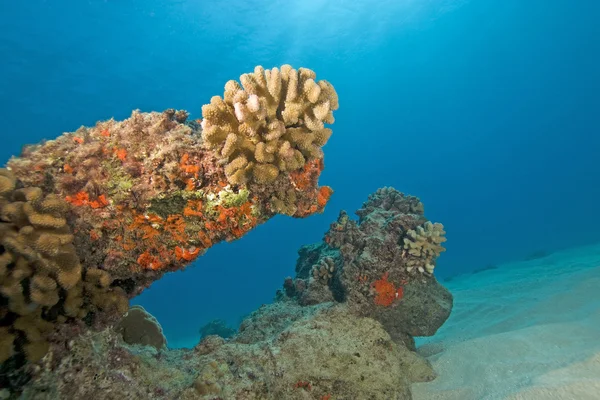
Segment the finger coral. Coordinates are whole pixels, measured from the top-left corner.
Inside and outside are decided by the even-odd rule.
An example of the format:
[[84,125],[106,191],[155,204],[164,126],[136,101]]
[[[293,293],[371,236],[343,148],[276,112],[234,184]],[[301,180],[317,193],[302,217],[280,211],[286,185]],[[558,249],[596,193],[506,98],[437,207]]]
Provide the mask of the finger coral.
[[[47,336],[53,331],[55,324],[64,322],[71,318],[85,318],[89,312],[114,307],[123,309],[128,301],[119,289],[109,289],[111,280],[107,273],[96,269],[83,271],[73,242],[74,238],[66,219],[70,205],[54,194],[45,195],[39,187],[23,187],[9,170],[0,169],[0,362],[3,362],[17,352],[22,351],[28,360],[35,361],[43,357],[48,348]],[[13,345],[21,342],[20,346]]]
[[339,107],[337,95],[332,85],[324,80],[316,81],[316,75],[312,70],[304,68],[294,69],[289,65],[284,65],[280,68],[266,69],[258,65],[253,73],[243,74],[240,78],[241,84],[233,80],[227,81],[223,98],[216,96],[212,98],[210,104],[203,106],[202,137],[208,147],[216,150],[218,157],[226,163],[225,170],[228,181],[233,184],[244,184],[251,180],[263,184],[270,184],[283,172],[295,171],[303,167],[309,159],[322,159],[322,149],[333,132],[323,124],[330,124],[334,122],[333,111]]
[[[443,225],[439,223],[432,223],[428,221],[422,225],[408,231],[407,236],[404,240],[404,248],[409,255],[424,260],[424,266],[415,267],[421,272],[426,272],[432,275],[434,268],[434,260],[446,249],[440,244],[446,241]],[[409,272],[414,268],[411,264],[407,269]]]
[[335,270],[335,262],[333,258],[329,257],[324,257],[326,258],[321,259],[319,263],[313,266],[312,271],[313,278],[320,281],[327,285],[332,278]]

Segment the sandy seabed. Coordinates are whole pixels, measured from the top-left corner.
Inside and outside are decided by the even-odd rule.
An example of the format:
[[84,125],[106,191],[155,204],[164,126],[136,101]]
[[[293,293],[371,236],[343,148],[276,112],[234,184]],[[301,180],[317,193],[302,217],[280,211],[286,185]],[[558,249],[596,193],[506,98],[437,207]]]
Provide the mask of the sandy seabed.
[[434,337],[418,340],[418,351],[429,359],[439,376],[433,382],[413,384],[414,400],[465,400],[520,399],[525,400],[568,399],[577,400],[600,399],[600,244],[555,253],[543,258],[506,264],[471,275],[460,276],[444,284],[454,295],[454,309],[449,319]]

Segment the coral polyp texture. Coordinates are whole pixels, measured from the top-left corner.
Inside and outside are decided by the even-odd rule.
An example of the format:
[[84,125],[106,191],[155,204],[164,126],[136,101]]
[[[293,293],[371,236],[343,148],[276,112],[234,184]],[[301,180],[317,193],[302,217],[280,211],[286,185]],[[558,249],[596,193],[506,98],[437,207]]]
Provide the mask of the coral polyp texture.
[[253,73],[243,74],[240,78],[241,85],[233,79],[226,83],[224,97],[214,96],[210,104],[203,106],[203,139],[218,155],[225,166],[226,177],[231,184],[243,184],[249,181],[264,183],[274,182],[280,174],[299,170],[309,161],[322,159],[322,149],[333,132],[323,124],[334,122],[333,111],[338,108],[338,97],[332,85],[324,80],[316,81],[316,75],[312,70],[304,68],[294,69],[289,65],[284,65],[280,68],[266,69],[258,65]]
[[423,204],[416,197],[406,195],[392,188],[382,188],[373,193],[356,213],[359,217],[358,221],[351,219],[347,213],[342,211],[325,236],[323,242],[301,248],[296,269],[296,278],[287,278],[282,294],[305,305],[334,301],[346,303],[357,315],[368,316],[381,322],[393,339],[404,342],[410,347],[414,346],[413,336],[432,336],[448,317],[452,307],[452,296],[433,276],[436,259],[445,250],[441,245],[446,239],[442,224],[429,222],[424,216]]

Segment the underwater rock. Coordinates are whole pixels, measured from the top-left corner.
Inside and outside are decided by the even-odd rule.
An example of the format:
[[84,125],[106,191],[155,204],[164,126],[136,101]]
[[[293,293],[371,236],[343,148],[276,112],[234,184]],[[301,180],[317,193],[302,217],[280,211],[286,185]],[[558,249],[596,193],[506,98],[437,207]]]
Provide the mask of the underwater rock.
[[[452,307],[452,296],[423,265],[435,265],[435,253],[410,254],[403,240],[412,231],[429,231],[421,204],[416,198],[404,195],[392,189],[383,189],[372,195],[359,212],[359,222],[353,221],[343,211],[328,232],[323,243],[305,246],[300,249],[295,278],[287,278],[274,303],[262,306],[243,320],[238,333],[226,340],[216,335],[206,335],[194,349],[150,351],[145,347],[125,345],[114,328],[95,334],[88,333],[73,340],[59,366],[42,368],[25,388],[25,394],[34,398],[41,393],[51,393],[58,398],[80,398],[93,395],[99,399],[121,398],[212,399],[391,399],[402,400],[411,398],[410,383],[431,381],[437,377],[429,362],[415,351],[413,336],[432,335],[447,318]],[[438,249],[439,238],[428,242]]]
[[215,335],[225,339],[235,335],[236,331],[234,328],[229,327],[225,321],[221,319],[215,319],[206,324],[200,328],[201,339],[211,335]]
[[423,215],[423,204],[415,197],[405,195],[392,188],[382,188],[373,193],[357,213],[359,220],[354,222],[343,210],[327,232],[323,242],[302,247],[299,251],[295,279],[288,278],[284,284],[284,289],[278,295],[279,299],[292,298],[301,305],[316,304],[333,300],[344,303],[357,315],[370,317],[379,321],[394,340],[414,349],[414,336],[432,336],[450,315],[453,302],[451,293],[437,282],[432,272],[438,255],[444,250],[441,244],[445,241],[443,225],[430,223]]
[[129,310],[117,324],[115,328],[117,332],[121,334],[125,343],[132,345],[136,344],[146,346],[151,346],[159,350],[167,348],[167,342],[160,324],[156,319],[141,306],[137,305],[131,307]]
[[[130,347],[124,344],[115,330],[107,329],[98,333],[88,332],[72,341],[69,354],[54,368],[41,368],[22,394],[24,398],[45,399],[65,398],[124,399],[244,399],[285,400],[304,399],[354,399],[409,400],[411,382],[428,380],[433,372],[427,370],[427,364],[415,359],[412,352],[402,345],[394,342],[380,324],[371,318],[357,317],[343,304],[321,304],[314,306],[301,306],[290,301],[264,306],[245,320],[246,333],[227,342],[221,340],[207,347],[204,342],[214,342],[215,336],[208,336],[193,350],[164,350],[159,353],[141,350],[136,346]],[[270,325],[275,319],[282,322],[274,328]],[[264,332],[259,335],[260,328],[272,328]]]
[[[284,329],[242,347],[234,341],[231,345],[225,344],[209,357],[210,361],[201,371],[199,377],[203,379],[203,371],[212,369],[211,362],[223,365],[229,360],[228,370],[216,381],[222,389],[220,395],[224,398],[238,398],[243,393],[252,392],[257,398],[274,399],[285,399],[322,398],[328,396],[339,398],[410,399],[410,383],[403,372],[399,348],[377,322],[369,318],[355,318],[345,306],[326,304],[310,307],[300,307],[289,303],[285,306],[279,305],[268,306],[250,317],[253,325],[270,326],[270,321],[281,316],[282,308],[297,308],[293,312],[298,318],[289,322]],[[231,358],[235,348],[253,348],[253,352],[243,351]]]

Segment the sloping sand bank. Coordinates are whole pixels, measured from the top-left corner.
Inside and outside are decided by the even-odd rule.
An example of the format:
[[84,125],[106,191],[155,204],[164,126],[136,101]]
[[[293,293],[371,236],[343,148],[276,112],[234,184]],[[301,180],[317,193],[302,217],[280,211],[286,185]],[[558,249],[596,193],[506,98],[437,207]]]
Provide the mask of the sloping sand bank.
[[454,295],[454,309],[450,318],[434,337],[418,340],[419,352],[428,357],[439,376],[434,382],[413,384],[414,400],[526,399],[530,400],[560,399],[579,400],[600,399],[600,244],[569,250],[539,259],[508,264],[472,275],[461,276],[445,284]]

